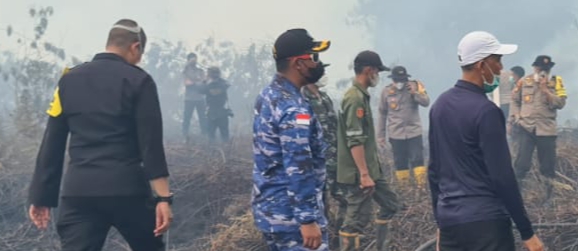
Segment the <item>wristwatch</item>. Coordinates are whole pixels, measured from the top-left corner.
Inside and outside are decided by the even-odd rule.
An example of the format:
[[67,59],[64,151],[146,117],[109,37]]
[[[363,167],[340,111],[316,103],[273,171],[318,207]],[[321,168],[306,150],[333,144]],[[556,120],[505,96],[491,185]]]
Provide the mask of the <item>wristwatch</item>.
[[156,196],[156,201],[157,203],[162,202],[166,202],[170,205],[172,205],[173,201],[173,193],[170,193],[169,196],[164,197],[162,196]]

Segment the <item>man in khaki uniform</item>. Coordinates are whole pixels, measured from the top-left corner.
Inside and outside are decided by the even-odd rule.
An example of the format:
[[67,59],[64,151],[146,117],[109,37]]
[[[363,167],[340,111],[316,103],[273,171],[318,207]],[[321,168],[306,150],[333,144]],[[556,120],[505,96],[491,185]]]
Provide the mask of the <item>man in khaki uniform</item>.
[[370,98],[367,88],[376,86],[379,81],[379,72],[389,70],[382,62],[378,54],[371,51],[363,51],[357,55],[354,61],[354,68],[356,76],[353,84],[344,95],[341,105],[338,123],[338,155],[337,182],[343,184],[347,206],[345,219],[340,231],[340,251],[359,250],[359,237],[369,222],[372,216],[372,198],[380,205],[380,211],[376,220],[377,228],[377,237],[376,242],[377,250],[388,250],[387,239],[387,223],[397,211],[397,196],[389,187],[384,177],[379,161],[373,119],[370,104]]
[[517,154],[514,165],[518,179],[522,180],[531,167],[532,157],[534,149],[537,148],[541,174],[548,178],[555,178],[556,152],[557,122],[556,124],[557,111],[565,106],[567,95],[560,76],[550,75],[550,72],[554,64],[549,56],[542,55],[537,57],[535,61],[532,65],[534,68],[534,74],[528,76],[518,81],[512,95],[512,104],[509,121],[513,125],[520,126],[519,142]]
[[403,185],[407,186],[409,184],[410,168],[412,168],[416,184],[421,188],[425,187],[427,171],[427,169],[424,165],[422,127],[419,112],[419,106],[425,107],[429,106],[430,100],[425,88],[421,82],[414,80],[410,81],[408,77],[411,77],[403,66],[397,66],[392,69],[392,74],[387,77],[392,78],[393,83],[384,88],[381,94],[381,99],[379,107],[378,134],[378,138],[381,146],[384,147],[386,140],[386,128],[392,148],[396,170],[395,174],[398,182]]

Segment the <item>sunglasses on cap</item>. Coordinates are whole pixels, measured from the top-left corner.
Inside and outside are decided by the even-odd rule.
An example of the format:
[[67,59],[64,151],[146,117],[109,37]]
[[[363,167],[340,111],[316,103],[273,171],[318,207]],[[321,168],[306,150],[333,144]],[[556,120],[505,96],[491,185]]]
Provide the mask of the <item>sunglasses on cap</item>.
[[314,63],[318,63],[320,62],[319,58],[319,54],[318,53],[314,53],[312,54],[308,54],[292,57],[296,59],[310,60],[314,62]]

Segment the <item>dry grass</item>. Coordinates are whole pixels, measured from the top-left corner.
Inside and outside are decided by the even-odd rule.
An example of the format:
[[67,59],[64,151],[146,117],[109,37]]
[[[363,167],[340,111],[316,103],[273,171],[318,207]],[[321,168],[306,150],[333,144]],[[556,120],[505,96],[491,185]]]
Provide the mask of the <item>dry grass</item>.
[[[167,156],[172,176],[171,180],[176,196],[174,207],[175,221],[170,233],[170,251],[263,251],[267,250],[259,232],[255,229],[250,211],[250,195],[252,162],[250,137],[232,139],[232,143],[221,147],[211,146],[201,141],[189,146],[174,142],[167,144]],[[27,205],[25,201],[27,194],[27,187],[34,162],[35,146],[32,141],[11,141],[11,150],[6,154],[0,155],[0,162],[3,166],[0,170],[0,240],[0,250],[18,251],[23,250],[59,250],[58,238],[52,225],[47,232],[41,232],[32,227],[26,216]],[[429,194],[425,191],[396,188],[407,207],[394,218],[391,225],[392,250],[404,251],[413,250],[433,237],[435,232],[435,227],[432,220]],[[540,175],[534,171],[529,176],[527,189],[523,191],[529,213],[534,223],[576,223],[578,214],[578,198],[575,191],[558,190],[553,197],[550,204],[544,204],[544,190],[540,182]],[[565,175],[557,181],[573,186],[578,192],[578,187],[574,181],[578,180],[578,144],[563,139],[559,141],[559,173]],[[563,227],[539,229],[538,233],[544,240],[549,249],[558,251],[577,250],[578,228],[573,226],[561,226]],[[128,250],[125,243],[116,231],[112,230],[104,249],[113,251]],[[369,226],[362,242],[363,250],[373,250],[373,226]],[[390,159],[390,153],[385,153],[386,159]]]

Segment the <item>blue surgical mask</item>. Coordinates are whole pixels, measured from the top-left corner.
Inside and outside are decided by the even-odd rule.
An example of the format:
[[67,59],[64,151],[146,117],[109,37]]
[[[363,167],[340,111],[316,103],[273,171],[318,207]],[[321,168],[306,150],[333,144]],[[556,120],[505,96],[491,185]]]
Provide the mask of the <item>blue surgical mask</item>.
[[491,83],[487,82],[484,76],[482,74],[482,77],[484,81],[484,89],[485,93],[490,93],[494,91],[500,84],[500,76],[493,73],[493,72],[489,66],[485,63],[483,64],[489,69],[493,76],[493,82]]

